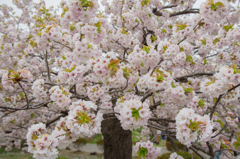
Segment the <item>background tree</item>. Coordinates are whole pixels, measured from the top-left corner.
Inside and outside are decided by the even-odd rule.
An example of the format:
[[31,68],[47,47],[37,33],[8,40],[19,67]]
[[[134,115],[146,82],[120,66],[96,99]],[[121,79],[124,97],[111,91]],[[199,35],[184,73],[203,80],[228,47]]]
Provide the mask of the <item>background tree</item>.
[[[46,8],[44,0],[37,4],[31,0],[13,0],[13,2],[23,13],[19,16],[15,15],[13,8],[4,5],[0,5],[0,30],[1,34],[0,45],[0,64],[1,88],[0,92],[1,126],[1,137],[5,138],[6,149],[10,150],[14,146],[30,151],[35,158],[57,158],[58,150],[64,148],[81,137],[89,137],[102,131],[104,138],[104,158],[131,158],[132,147],[131,140],[131,130],[143,127],[141,142],[136,143],[135,150],[139,157],[156,158],[160,152],[160,148],[154,148],[148,136],[151,131],[157,139],[154,129],[164,131],[172,144],[174,150],[178,150],[176,139],[203,158],[197,150],[209,155],[212,159],[216,152],[222,150],[225,157],[233,158],[233,150],[237,151],[240,145],[239,126],[239,97],[240,75],[239,64],[240,36],[239,19],[240,9],[236,7],[235,0],[205,0],[199,8],[193,8],[195,0],[111,0],[102,0],[100,10],[98,0],[76,0],[62,1],[57,9],[52,7]],[[233,130],[237,132],[236,138],[231,140],[231,144],[224,144],[222,136],[230,137]],[[173,153],[170,158],[177,157]]]

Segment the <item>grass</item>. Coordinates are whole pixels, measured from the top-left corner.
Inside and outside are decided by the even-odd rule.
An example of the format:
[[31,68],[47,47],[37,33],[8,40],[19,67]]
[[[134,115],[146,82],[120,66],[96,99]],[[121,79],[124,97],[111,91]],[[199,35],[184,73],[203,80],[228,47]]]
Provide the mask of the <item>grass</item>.
[[[74,152],[66,150],[64,150],[59,152],[59,157],[56,159],[103,159],[103,154],[90,155],[90,153],[86,152]],[[5,151],[4,153],[0,154],[0,159],[33,159],[33,155],[28,153],[24,153],[20,151],[16,152],[7,152]],[[2,150],[1,152],[3,152]]]
[[97,134],[93,136],[94,137],[89,138],[87,143],[92,144],[96,144],[96,142],[100,139],[102,139],[102,134]]

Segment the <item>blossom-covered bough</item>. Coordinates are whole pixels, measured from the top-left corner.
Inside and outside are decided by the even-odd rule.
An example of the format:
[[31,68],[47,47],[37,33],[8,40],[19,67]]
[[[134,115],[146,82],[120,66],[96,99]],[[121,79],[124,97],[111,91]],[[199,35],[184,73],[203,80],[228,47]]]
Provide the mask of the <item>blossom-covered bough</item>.
[[[239,92],[240,80],[240,29],[239,24],[240,10],[237,6],[236,0],[204,0],[198,9],[193,7],[195,0],[105,0],[98,1],[94,0],[63,0],[57,9],[53,7],[47,8],[43,0],[38,3],[28,0],[13,0],[13,4],[23,12],[17,16],[12,7],[0,4],[0,75],[1,79],[0,90],[0,119],[1,124],[0,137],[4,139],[6,150],[16,147],[32,153],[34,158],[57,158],[59,149],[64,149],[80,137],[90,137],[98,133],[103,133],[104,139],[105,158],[131,158],[132,151],[131,134],[132,129],[142,128],[141,141],[137,142],[134,149],[139,158],[156,158],[162,150],[153,146],[153,142],[158,143],[155,129],[164,131],[172,144],[175,151],[179,150],[174,140],[177,140],[203,158],[200,151],[214,158],[216,152],[222,151],[225,158],[234,158],[234,151],[239,152],[240,140],[239,122],[240,96]],[[170,158],[183,158],[175,153]],[[226,144],[223,139],[231,140],[230,144]],[[155,137],[149,138],[150,133]]]

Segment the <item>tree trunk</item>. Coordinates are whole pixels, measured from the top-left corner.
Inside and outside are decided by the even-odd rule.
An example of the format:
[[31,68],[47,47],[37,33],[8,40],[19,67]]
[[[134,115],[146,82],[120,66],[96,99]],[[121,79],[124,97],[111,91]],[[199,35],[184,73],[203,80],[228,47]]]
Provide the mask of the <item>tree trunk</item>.
[[102,132],[104,139],[104,159],[132,159],[132,133],[131,131],[122,129],[120,121],[115,117],[116,118],[113,117],[109,119],[105,119],[108,117],[105,115],[104,116],[105,120],[102,121]]
[[174,151],[179,151],[178,147],[174,140],[170,137],[169,136],[169,140],[172,146]]

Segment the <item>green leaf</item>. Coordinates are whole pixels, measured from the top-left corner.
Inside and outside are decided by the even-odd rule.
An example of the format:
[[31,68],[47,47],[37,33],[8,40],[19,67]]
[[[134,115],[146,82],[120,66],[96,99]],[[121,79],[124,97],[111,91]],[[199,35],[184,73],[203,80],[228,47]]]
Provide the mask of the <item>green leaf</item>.
[[73,25],[71,25],[70,28],[71,31],[73,31],[77,28]]
[[185,88],[183,87],[184,90],[186,94],[191,93],[193,92],[193,88]]
[[102,23],[100,21],[95,24],[95,25],[97,28],[97,32],[100,33],[101,33],[101,29],[100,29],[102,25]]
[[32,40],[31,39],[29,44],[33,47],[37,46],[37,43]]
[[160,107],[162,107],[166,104],[164,103],[162,103],[161,102]]
[[136,86],[139,81],[139,77],[138,79],[134,84],[134,88]]
[[204,40],[200,40],[202,43],[202,45],[206,45],[206,37]]
[[219,119],[216,121],[219,122],[220,126],[223,128],[224,125],[223,122]]
[[122,34],[126,34],[127,36],[128,33],[125,29],[124,27],[122,30]]
[[136,117],[135,118],[137,121],[139,117],[140,119],[139,110],[141,109],[136,110],[138,109],[132,108],[132,117]]
[[75,66],[74,66],[70,69],[64,69],[65,72],[72,72],[75,68]]
[[173,88],[176,88],[176,85],[175,87],[174,82],[172,82],[171,85]]
[[69,93],[63,91],[62,94],[67,95],[69,95]]
[[33,37],[32,34],[30,34],[26,41],[27,42],[29,42],[27,41]]
[[162,29],[161,32],[162,33],[167,33],[166,29]]
[[142,6],[146,5],[146,7],[149,2],[150,4],[150,0],[142,0],[141,3]]
[[141,61],[141,66],[144,67],[144,63],[142,62]]
[[19,92],[19,96],[20,94],[21,99],[24,98],[24,94],[21,92]]
[[84,7],[94,7],[94,3],[89,0],[81,0],[81,6]]
[[93,45],[89,44],[88,45],[88,49],[93,49]]
[[38,137],[35,133],[35,131],[32,135],[32,139],[35,140],[39,139],[38,138]]
[[147,53],[148,54],[150,50],[149,46],[147,46],[143,45],[143,51],[146,51]]
[[167,46],[163,46],[164,52],[163,50],[163,54],[167,49],[168,47]]
[[184,50],[184,48],[182,47],[180,47],[180,52],[183,52]]
[[198,104],[202,109],[205,104],[205,101],[201,99],[198,101]]
[[188,127],[192,130],[190,131],[193,132],[197,131],[200,127],[199,125],[203,123],[202,122],[196,121],[192,121],[192,119],[190,119],[190,123]]
[[140,147],[138,153],[137,151],[138,157],[138,158],[142,158],[143,157],[145,159],[147,154],[148,154],[148,149],[144,148],[145,147]]
[[61,59],[66,60],[66,57],[64,56],[61,57],[63,58]]
[[117,68],[119,67],[117,67],[121,60],[114,60],[112,59],[108,65],[108,69],[114,69],[119,70]]
[[187,54],[186,61],[188,62],[192,62],[193,61],[192,56],[188,55]]
[[46,13],[47,16],[50,17],[51,13]]
[[218,7],[224,7],[224,4],[222,2],[218,2],[214,4]]
[[143,45],[143,49],[142,50],[146,52],[147,52],[147,55],[150,51],[150,47],[148,46]]
[[214,97],[213,100],[214,104],[215,102],[216,104],[217,98]]
[[240,136],[238,132],[236,136],[237,141],[234,142],[233,145],[235,148],[235,149],[239,149],[238,148],[240,145]]
[[14,120],[10,121],[11,125],[12,124],[15,122],[15,118]]
[[231,29],[232,30],[233,29],[233,25],[227,25],[222,28],[226,31],[229,31]]
[[153,42],[157,40],[157,36],[151,35],[151,41]]
[[132,70],[131,70],[127,67],[121,69],[123,70],[123,71],[125,75],[123,75],[127,78],[130,77],[130,73],[132,73]]
[[221,37],[214,39],[213,42],[214,45],[219,42],[220,42]]
[[182,23],[181,25],[179,24],[174,25],[177,27],[177,32],[179,30],[183,30],[188,26],[186,24]]
[[204,57],[204,65],[208,64],[207,61],[206,57],[205,59]]
[[118,69],[118,64],[119,64],[121,60],[114,60],[112,59],[108,65],[108,69],[110,70],[110,74],[111,76],[116,75],[114,74],[118,71],[119,67]]
[[32,119],[35,115],[33,112],[31,115],[31,117]]

